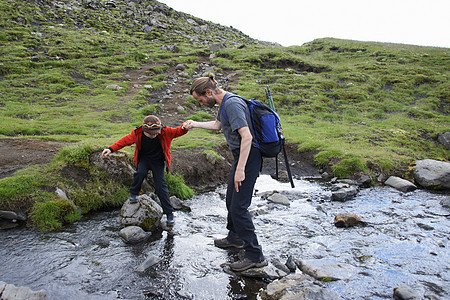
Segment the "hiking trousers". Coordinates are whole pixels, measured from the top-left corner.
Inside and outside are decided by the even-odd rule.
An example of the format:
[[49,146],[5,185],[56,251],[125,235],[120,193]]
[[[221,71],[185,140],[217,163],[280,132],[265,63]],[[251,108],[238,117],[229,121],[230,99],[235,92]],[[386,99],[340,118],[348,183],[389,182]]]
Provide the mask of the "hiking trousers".
[[234,159],[229,177],[226,198],[226,206],[228,211],[227,220],[227,228],[229,231],[228,238],[231,240],[237,236],[244,241],[245,256],[251,260],[258,262],[264,259],[261,246],[259,245],[254,226],[248,209],[251,203],[255,183],[260,171],[262,160],[260,152],[258,148],[252,146],[245,168],[245,179],[239,188],[239,192],[236,192],[234,181],[235,173],[240,153],[239,149],[232,151]]
[[130,188],[130,195],[138,195],[141,189],[142,184],[144,180],[147,176],[150,169],[152,172],[155,190],[155,192],[159,199],[161,204],[162,209],[164,214],[169,214],[173,212],[173,208],[170,201],[170,198],[167,183],[166,185],[164,170],[165,165],[164,160],[152,160],[143,158],[138,161],[138,162],[136,171],[133,176],[133,182]]

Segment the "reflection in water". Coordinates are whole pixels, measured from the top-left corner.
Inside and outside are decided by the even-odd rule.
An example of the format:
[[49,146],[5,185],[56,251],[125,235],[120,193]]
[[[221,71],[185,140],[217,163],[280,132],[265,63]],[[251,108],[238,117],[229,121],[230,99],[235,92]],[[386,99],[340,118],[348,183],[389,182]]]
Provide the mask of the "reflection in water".
[[[118,233],[121,228],[117,221],[118,211],[103,212],[91,215],[59,232],[51,233],[39,233],[23,228],[0,232],[0,264],[2,268],[0,280],[20,286],[27,286],[35,290],[46,289],[50,299],[255,299],[259,290],[268,284],[264,281],[241,278],[224,272],[220,265],[238,260],[241,252],[214,247],[213,240],[226,235],[226,211],[222,188],[214,192],[197,196],[185,202],[193,209],[190,213],[176,212],[175,235],[162,231],[155,232],[147,242],[131,245],[123,243]],[[330,194],[326,186],[297,179],[293,190],[289,183],[281,184],[266,176],[261,176],[256,183],[257,193],[251,207],[258,236],[267,259],[278,258],[284,263],[289,256],[300,259],[331,259],[354,266],[359,271],[349,280],[326,283],[327,287],[336,291],[344,299],[392,299],[392,288],[404,284],[409,285],[422,295],[433,294],[443,299],[450,298],[450,258],[448,248],[450,228],[449,212],[440,203],[447,195],[418,191],[405,194],[386,187],[377,187],[364,190],[353,200],[342,203],[330,201]],[[368,223],[366,227],[340,228],[334,226],[334,216],[339,213],[355,213]],[[269,204],[260,197],[263,192],[280,191],[291,200],[290,206]],[[141,275],[134,271],[149,255],[160,256],[163,260]]]

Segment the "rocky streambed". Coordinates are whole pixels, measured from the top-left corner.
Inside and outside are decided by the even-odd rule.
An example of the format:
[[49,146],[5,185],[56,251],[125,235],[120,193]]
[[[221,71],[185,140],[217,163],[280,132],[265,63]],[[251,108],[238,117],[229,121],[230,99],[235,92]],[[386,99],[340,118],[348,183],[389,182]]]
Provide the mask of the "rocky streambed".
[[[294,261],[296,271],[284,278],[297,277],[297,286],[302,280],[326,295],[337,295],[341,299],[393,299],[394,288],[408,285],[419,297],[431,299],[445,299],[450,297],[449,210],[443,205],[448,199],[448,195],[420,190],[404,193],[390,187],[376,187],[361,190],[353,199],[342,202],[332,201],[330,186],[312,181],[296,180],[294,189],[288,184],[280,183],[263,174],[257,181],[256,192],[251,208],[258,236],[271,266]],[[190,212],[177,212],[175,225],[171,231],[156,231],[144,243],[126,244],[118,234],[122,227],[117,220],[118,210],[92,214],[59,232],[39,233],[22,227],[3,231],[0,236],[0,249],[1,281],[19,286],[25,286],[37,291],[44,289],[50,299],[256,299],[273,289],[278,280],[228,272],[226,265],[239,258],[241,252],[214,247],[213,239],[225,235],[226,210],[224,200],[224,188],[196,196],[184,203],[191,208]],[[349,213],[359,216],[362,222],[353,227],[335,226],[336,215]],[[155,258],[155,264],[142,270],[136,270],[150,257]],[[269,199],[275,189],[285,201],[273,201]]]

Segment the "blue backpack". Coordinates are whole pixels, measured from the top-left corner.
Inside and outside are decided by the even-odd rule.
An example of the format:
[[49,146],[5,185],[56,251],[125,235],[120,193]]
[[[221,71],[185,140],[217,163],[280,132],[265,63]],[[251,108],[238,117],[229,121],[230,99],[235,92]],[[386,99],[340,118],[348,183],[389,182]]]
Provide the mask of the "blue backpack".
[[251,100],[246,99],[238,95],[232,94],[223,100],[222,109],[222,114],[228,122],[224,109],[224,104],[227,99],[231,97],[237,97],[245,101],[245,102],[249,108],[252,125],[257,147],[259,148],[262,156],[265,157],[276,157],[280,152],[282,148],[282,144],[284,141],[284,137],[281,132],[281,128],[280,119],[276,112],[274,111],[261,101],[253,99]]

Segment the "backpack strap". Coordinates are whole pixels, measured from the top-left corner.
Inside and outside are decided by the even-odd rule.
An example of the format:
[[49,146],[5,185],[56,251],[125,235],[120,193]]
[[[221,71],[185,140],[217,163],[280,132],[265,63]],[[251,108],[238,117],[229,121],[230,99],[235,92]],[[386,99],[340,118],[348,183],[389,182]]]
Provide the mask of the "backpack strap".
[[224,106],[226,101],[227,100],[232,97],[236,97],[241,99],[245,101],[249,101],[248,100],[240,96],[235,94],[229,93],[229,95],[225,98],[223,99],[222,108],[222,114],[226,121],[228,122],[228,119],[226,115],[224,110]]

